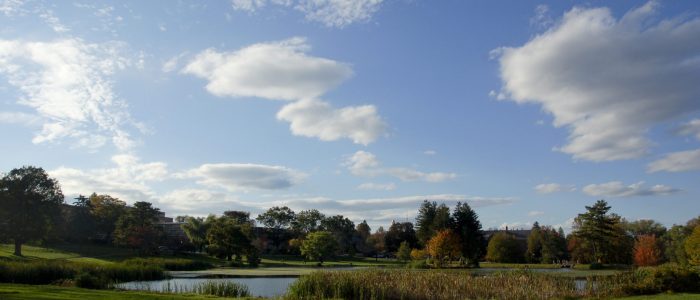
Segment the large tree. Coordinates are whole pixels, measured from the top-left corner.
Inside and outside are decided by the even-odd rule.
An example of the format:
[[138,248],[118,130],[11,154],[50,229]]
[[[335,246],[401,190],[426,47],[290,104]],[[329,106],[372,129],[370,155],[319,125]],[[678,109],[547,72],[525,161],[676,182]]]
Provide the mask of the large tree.
[[309,234],[303,242],[301,246],[301,254],[305,256],[308,260],[317,261],[323,264],[324,259],[332,255],[338,246],[336,241],[330,232],[324,231],[317,231]]
[[127,206],[125,202],[109,195],[100,195],[93,193],[88,199],[89,207],[95,223],[95,229],[98,234],[102,235],[104,240],[109,242],[113,242],[113,235],[117,221],[127,212]]
[[30,166],[26,166],[12,170],[0,180],[0,228],[0,234],[15,244],[14,255],[22,256],[21,248],[24,243],[31,240],[44,238],[60,215],[60,206],[65,200],[57,180],[50,178],[46,172],[41,168]]
[[292,223],[295,219],[295,214],[293,210],[286,206],[281,207],[275,206],[268,209],[265,213],[258,215],[256,220],[266,227],[277,230],[289,228]]
[[347,218],[341,215],[337,215],[335,216],[327,217],[321,221],[321,227],[323,231],[330,232],[336,240],[338,245],[338,250],[343,253],[354,254],[355,249],[353,243],[353,237],[355,233],[355,226],[353,222]]
[[634,249],[634,261],[635,265],[640,266],[654,266],[660,264],[662,259],[662,253],[656,236],[652,234],[644,234],[646,235],[641,235],[636,238]]
[[485,240],[481,228],[481,224],[475,211],[466,203],[458,202],[452,214],[452,230],[459,236],[461,245],[461,254],[463,258],[463,262],[470,266],[477,267],[480,257],[485,253]]
[[435,261],[436,266],[440,267],[444,266],[446,262],[452,261],[452,259],[458,257],[461,253],[459,236],[449,229],[444,229],[437,232],[428,242],[426,246],[426,250]]
[[210,227],[207,233],[207,239],[209,246],[207,250],[213,255],[230,261],[235,255],[238,261],[242,261],[242,256],[245,255],[257,254],[257,250],[252,245],[253,236],[252,232],[251,221],[236,217],[230,217],[226,215],[218,218],[211,216],[207,219],[210,223]]
[[292,223],[292,229],[302,235],[319,230],[320,225],[322,220],[326,217],[316,209],[302,211],[295,215],[295,219]]
[[692,232],[685,242],[685,249],[689,263],[694,266],[700,266],[700,226],[696,226]]
[[202,252],[204,247],[207,243],[207,232],[209,228],[210,224],[203,218],[197,218],[188,216],[184,219],[184,223],[180,225],[194,247],[200,252]]
[[154,207],[148,202],[136,202],[133,207],[128,209],[126,213],[117,221],[116,227],[114,233],[114,241],[117,245],[129,247],[142,253],[150,254],[157,251],[157,247],[162,240],[164,236],[161,228],[154,225],[158,221],[159,209]]
[[523,253],[520,245],[517,239],[513,235],[506,232],[498,232],[491,237],[488,244],[486,259],[491,262],[510,263],[515,263],[523,261]]
[[599,200],[592,206],[586,206],[587,212],[580,214],[575,218],[573,234],[581,241],[580,246],[586,246],[585,251],[590,253],[593,260],[600,263],[626,263],[630,262],[632,255],[633,241],[631,237],[627,235],[624,227],[622,226],[620,217],[614,214],[608,214],[610,207],[605,200]]
[[426,245],[428,240],[432,237],[434,233],[433,226],[435,218],[437,211],[437,203],[433,201],[424,200],[419,208],[418,213],[416,219],[416,228],[417,226],[416,234],[419,241],[421,245]]
[[417,247],[417,242],[416,233],[413,228],[413,224],[409,222],[392,222],[392,224],[387,232],[385,236],[385,242],[386,250],[390,252],[396,252],[400,246],[403,242],[407,242],[411,248]]

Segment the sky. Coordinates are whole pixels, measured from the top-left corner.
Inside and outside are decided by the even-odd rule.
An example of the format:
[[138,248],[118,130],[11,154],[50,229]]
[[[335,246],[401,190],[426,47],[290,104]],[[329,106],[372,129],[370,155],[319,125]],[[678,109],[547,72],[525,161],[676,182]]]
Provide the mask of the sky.
[[147,200],[170,216],[220,214],[226,210],[243,210],[255,215],[273,206],[288,206],[296,211],[315,208],[328,215],[342,214],[357,223],[366,220],[373,229],[399,221],[413,221],[420,203],[427,199],[452,206],[465,201],[476,210],[484,228],[529,228],[535,221],[569,230],[574,217],[598,199],[606,199],[614,212],[630,220],[653,219],[666,225],[681,224],[700,214],[700,5],[695,1],[549,1],[287,0],[181,1],[62,1],[0,0],[0,172],[28,165],[40,166],[59,181],[69,204],[78,194],[109,194],[130,203]]

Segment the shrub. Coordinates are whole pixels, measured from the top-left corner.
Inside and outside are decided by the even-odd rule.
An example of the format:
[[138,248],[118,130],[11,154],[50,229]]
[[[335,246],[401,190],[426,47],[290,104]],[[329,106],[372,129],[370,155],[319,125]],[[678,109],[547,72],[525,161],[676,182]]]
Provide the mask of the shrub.
[[[88,274],[109,283],[140,280],[152,280],[163,279],[165,275],[162,269],[157,266],[127,265],[122,263],[110,264],[103,264],[83,263],[64,261],[38,260],[36,261],[15,262],[5,261],[0,261],[0,282],[18,283],[27,284],[48,284],[60,281],[77,279],[78,275]],[[88,278],[83,278],[87,285]]]
[[78,275],[75,279],[75,286],[83,288],[94,289],[102,289],[107,287],[107,281],[104,279],[91,274],[86,272],[85,272]]
[[421,260],[411,261],[407,266],[408,268],[413,269],[428,269],[431,267],[425,259]]
[[604,269],[604,265],[600,263],[594,262],[590,264],[589,267],[590,270],[600,270]]
[[669,264],[656,267],[645,267],[637,269],[633,274],[633,282],[626,287],[625,291],[629,294],[655,294],[665,292],[700,292],[700,275],[694,269]]
[[165,270],[174,271],[181,271],[202,270],[211,268],[214,266],[211,264],[206,262],[189,259],[177,258],[162,258],[152,257],[150,258],[133,258],[125,260],[122,263],[126,265],[145,266],[156,266],[161,268]]

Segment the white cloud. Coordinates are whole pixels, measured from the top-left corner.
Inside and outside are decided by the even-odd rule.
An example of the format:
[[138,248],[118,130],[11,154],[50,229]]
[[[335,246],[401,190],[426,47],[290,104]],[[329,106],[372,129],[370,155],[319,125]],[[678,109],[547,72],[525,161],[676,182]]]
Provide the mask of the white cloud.
[[700,140],[700,119],[693,119],[681,127],[678,132],[682,135],[693,135],[696,139]]
[[416,181],[437,182],[441,182],[453,179],[457,177],[457,174],[453,173],[439,172],[423,172],[409,168],[398,167],[390,168],[385,168],[381,167],[379,162],[375,155],[369,152],[360,150],[355,153],[346,159],[343,165],[347,167],[351,174],[358,176],[369,177],[384,175],[395,177],[403,181]]
[[47,9],[40,13],[39,16],[45,22],[56,32],[58,33],[62,33],[70,31],[68,27],[61,23],[59,18],[54,14],[52,10]]
[[26,1],[22,0],[0,0],[0,12],[1,12],[6,16],[14,16],[14,15],[26,13],[26,11],[22,8]]
[[371,183],[366,183],[360,184],[357,188],[361,190],[379,190],[388,191],[395,190],[397,186],[393,183],[388,183],[384,184],[380,183],[373,183],[369,182]]
[[548,183],[544,184],[539,184],[533,188],[540,194],[547,194],[559,192],[570,192],[576,190],[575,186],[571,185],[564,185],[556,183]]
[[161,67],[162,72],[167,73],[174,71],[178,68],[181,59],[188,54],[188,52],[184,52],[182,53],[174,56],[164,62],[162,68]]
[[676,152],[665,155],[662,159],[657,160],[651,163],[647,167],[647,171],[651,173],[663,171],[668,172],[679,172],[700,170],[700,149],[692,150]]
[[551,26],[554,22],[552,18],[549,13],[549,7],[544,4],[540,4],[535,7],[534,12],[534,16],[530,19],[530,23],[532,26],[536,26],[541,28],[545,28]]
[[213,49],[208,49],[198,54],[182,71],[208,80],[206,88],[210,93],[219,96],[242,97],[255,97],[278,100],[288,100],[313,99],[325,93],[351,76],[353,72],[348,65],[328,59],[305,55],[310,49],[305,38],[295,37],[284,41],[254,44],[233,52],[219,52]]
[[543,211],[530,211],[529,213],[528,211],[528,216],[534,217],[535,216],[545,215]]
[[0,123],[14,124],[18,124],[28,126],[35,125],[40,123],[40,118],[36,115],[19,112],[4,112],[0,111]]
[[435,155],[438,153],[434,150],[425,150],[423,153],[426,155],[431,155],[429,156]]
[[74,141],[71,145],[98,148],[110,139],[121,150],[127,150],[133,143],[124,125],[135,125],[130,117],[125,103],[116,96],[109,78],[115,71],[122,69],[129,65],[129,60],[120,54],[122,45],[117,43],[95,44],[88,44],[79,39],[65,39],[52,42],[29,42],[10,40],[0,40],[0,74],[5,75],[9,83],[20,91],[22,96],[17,103],[34,109],[42,121],[42,130],[33,137],[33,143],[57,142],[68,137]]
[[56,178],[60,183],[62,189],[67,196],[82,194],[86,195],[94,192],[100,194],[109,194],[122,200],[132,203],[138,201],[148,201],[152,202],[156,198],[156,194],[147,183],[162,181],[168,176],[167,164],[161,162],[141,163],[139,159],[132,155],[116,155],[111,158],[115,166],[110,168],[96,169],[86,171],[73,168],[61,167],[48,172],[51,176]]
[[663,185],[655,185],[650,188],[644,187],[644,182],[640,182],[625,186],[621,181],[614,181],[600,184],[591,184],[584,187],[583,192],[591,196],[623,197],[644,196],[664,196],[673,194],[681,191],[682,190]]
[[246,11],[251,13],[259,10],[269,4],[285,7],[292,7],[296,10],[302,12],[307,20],[321,23],[328,27],[342,28],[354,23],[361,22],[366,22],[370,20],[374,14],[378,11],[383,0],[298,0],[294,1],[290,0],[232,0],[232,6],[234,10]]
[[653,142],[648,139],[647,132],[655,125],[700,110],[700,88],[695,79],[700,77],[700,39],[700,19],[676,19],[658,21],[652,18],[658,6],[654,1],[630,11],[617,21],[608,8],[573,8],[557,24],[520,47],[496,49],[493,53],[498,55],[503,86],[501,93],[518,103],[535,103],[554,116],[554,125],[558,127],[567,126],[570,130],[568,143],[557,150],[570,154],[576,159],[595,161],[608,161],[637,158],[646,154]]
[[290,129],[294,135],[310,137],[316,137],[323,141],[334,141],[343,138],[347,138],[358,144],[368,145],[386,132],[386,125],[379,115],[374,105],[351,106],[335,109],[328,103],[316,100],[302,100],[284,106],[277,114],[277,119],[290,122]]
[[176,175],[176,177],[183,178],[198,178],[197,183],[209,187],[217,187],[226,189],[230,191],[247,191],[252,189],[259,190],[274,190],[285,189],[300,183],[307,175],[301,172],[281,166],[277,166],[254,164],[220,163],[222,164],[204,164],[197,168]]

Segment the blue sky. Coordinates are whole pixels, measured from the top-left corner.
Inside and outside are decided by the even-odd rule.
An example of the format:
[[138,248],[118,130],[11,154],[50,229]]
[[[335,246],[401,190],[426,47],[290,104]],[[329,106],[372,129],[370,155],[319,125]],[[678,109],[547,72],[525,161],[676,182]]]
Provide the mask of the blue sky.
[[700,38],[700,5],[693,1],[652,2],[640,1],[488,1],[288,0],[67,2],[0,0],[0,134],[3,138],[0,169],[4,171],[27,164],[41,166],[59,180],[67,197],[95,192],[114,195],[128,202],[150,201],[170,215],[220,213],[225,210],[246,210],[256,214],[273,205],[286,205],[296,210],[315,208],[329,214],[342,214],[357,222],[365,219],[374,227],[412,219],[423,198],[450,204],[465,200],[477,210],[484,227],[529,227],[534,221],[567,228],[574,217],[597,199],[607,199],[615,212],[631,220],[650,217],[670,226],[700,215]]

